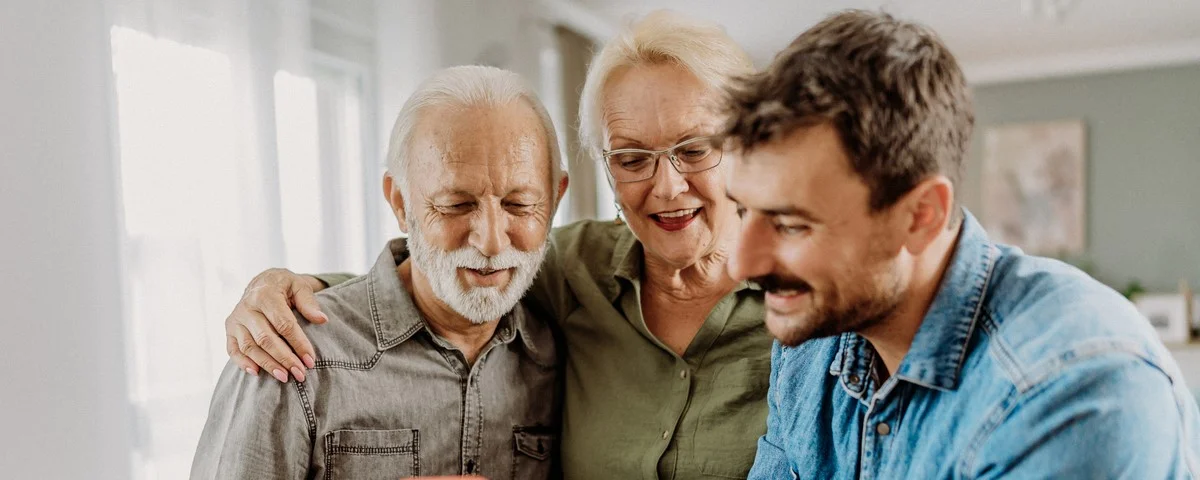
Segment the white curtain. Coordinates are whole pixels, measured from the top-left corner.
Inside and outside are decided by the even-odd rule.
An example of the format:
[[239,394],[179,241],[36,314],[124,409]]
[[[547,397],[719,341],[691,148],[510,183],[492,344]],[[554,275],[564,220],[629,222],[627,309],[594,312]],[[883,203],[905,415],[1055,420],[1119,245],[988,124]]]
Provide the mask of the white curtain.
[[[252,276],[266,267],[285,266],[302,271],[365,270],[368,260],[366,231],[365,173],[378,174],[365,159],[362,103],[368,64],[325,60],[321,72],[313,72],[312,7],[306,0],[113,0],[112,40],[120,167],[128,325],[130,396],[137,412],[136,478],[185,478],[206,415],[214,381],[226,363],[222,322]],[[328,68],[329,64],[352,66],[348,69]]]

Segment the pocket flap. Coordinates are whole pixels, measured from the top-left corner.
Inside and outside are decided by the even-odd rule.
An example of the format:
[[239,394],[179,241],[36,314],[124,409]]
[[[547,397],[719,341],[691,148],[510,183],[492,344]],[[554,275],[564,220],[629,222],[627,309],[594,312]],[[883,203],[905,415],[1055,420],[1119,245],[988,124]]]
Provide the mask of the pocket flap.
[[554,434],[550,432],[518,429],[514,431],[514,439],[517,451],[532,458],[540,460],[544,460],[548,458],[552,452],[555,445],[556,439]]
[[326,437],[330,450],[339,451],[367,449],[374,450],[388,450],[369,453],[404,453],[414,451],[417,437],[416,429],[400,429],[398,430],[338,430],[327,433]]

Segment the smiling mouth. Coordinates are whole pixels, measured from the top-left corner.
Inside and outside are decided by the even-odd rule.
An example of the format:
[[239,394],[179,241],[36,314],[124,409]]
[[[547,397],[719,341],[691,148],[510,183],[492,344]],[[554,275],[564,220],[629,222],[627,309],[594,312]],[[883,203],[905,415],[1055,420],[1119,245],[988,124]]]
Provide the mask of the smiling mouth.
[[667,212],[662,212],[650,215],[654,220],[663,223],[685,223],[695,217],[702,208],[693,208],[691,209],[684,209]]
[[773,295],[781,297],[794,297],[794,296],[806,294],[811,292],[811,288],[790,288],[786,289],[775,289],[768,292]]
[[487,268],[483,269],[468,269],[481,276],[489,276],[508,269],[496,269]]

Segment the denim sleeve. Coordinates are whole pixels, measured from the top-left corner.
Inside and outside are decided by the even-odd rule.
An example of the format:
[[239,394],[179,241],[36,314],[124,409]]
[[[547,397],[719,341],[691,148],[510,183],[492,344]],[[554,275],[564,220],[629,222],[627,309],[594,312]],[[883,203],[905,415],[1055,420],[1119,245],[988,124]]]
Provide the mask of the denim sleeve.
[[1044,382],[1015,398],[1006,417],[976,450],[976,459],[967,471],[972,478],[1020,478],[1024,479],[1087,478],[1135,479],[1162,478],[1187,478],[1185,456],[1189,454],[1177,403],[1168,375],[1142,359],[1124,354],[1110,354],[1073,365],[1060,376]]
[[279,383],[268,375],[253,376],[241,371],[237,365],[230,362],[220,376],[192,465],[190,479],[293,479],[306,477],[309,469],[311,445],[305,412],[298,389],[307,387],[295,382]]
[[767,432],[759,439],[755,460],[747,480],[773,480],[792,477],[783,472],[789,472],[789,462],[783,446],[783,439],[787,436],[786,432],[780,431],[785,423],[781,421],[787,412],[781,412],[777,400],[779,374],[782,367],[782,350],[779,343],[775,342],[772,348],[772,352],[769,389],[767,396],[768,409],[767,426]]

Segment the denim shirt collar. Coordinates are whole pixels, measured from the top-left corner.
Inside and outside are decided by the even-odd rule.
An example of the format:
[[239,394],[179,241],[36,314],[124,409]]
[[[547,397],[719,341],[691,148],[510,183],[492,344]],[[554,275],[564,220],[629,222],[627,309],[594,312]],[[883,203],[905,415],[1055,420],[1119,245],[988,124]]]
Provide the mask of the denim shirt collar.
[[[962,225],[951,261],[944,275],[936,295],[918,330],[908,351],[894,377],[929,388],[950,391],[957,388],[962,367],[968,354],[967,348],[985,302],[984,294],[1000,251],[989,239],[978,221],[964,208]],[[853,396],[861,400],[877,353],[864,338],[853,332],[841,335],[838,351],[830,367],[830,374],[842,377],[843,387]]]
[[[406,238],[399,238],[389,241],[369,273],[367,278],[370,313],[374,327],[378,350],[383,351],[399,345],[427,327],[424,317],[415,304],[412,297],[397,273],[397,266],[409,257]],[[520,336],[526,349],[536,355],[537,348],[528,329],[525,309],[519,302],[512,311],[502,317],[497,326],[495,338],[505,344]]]

